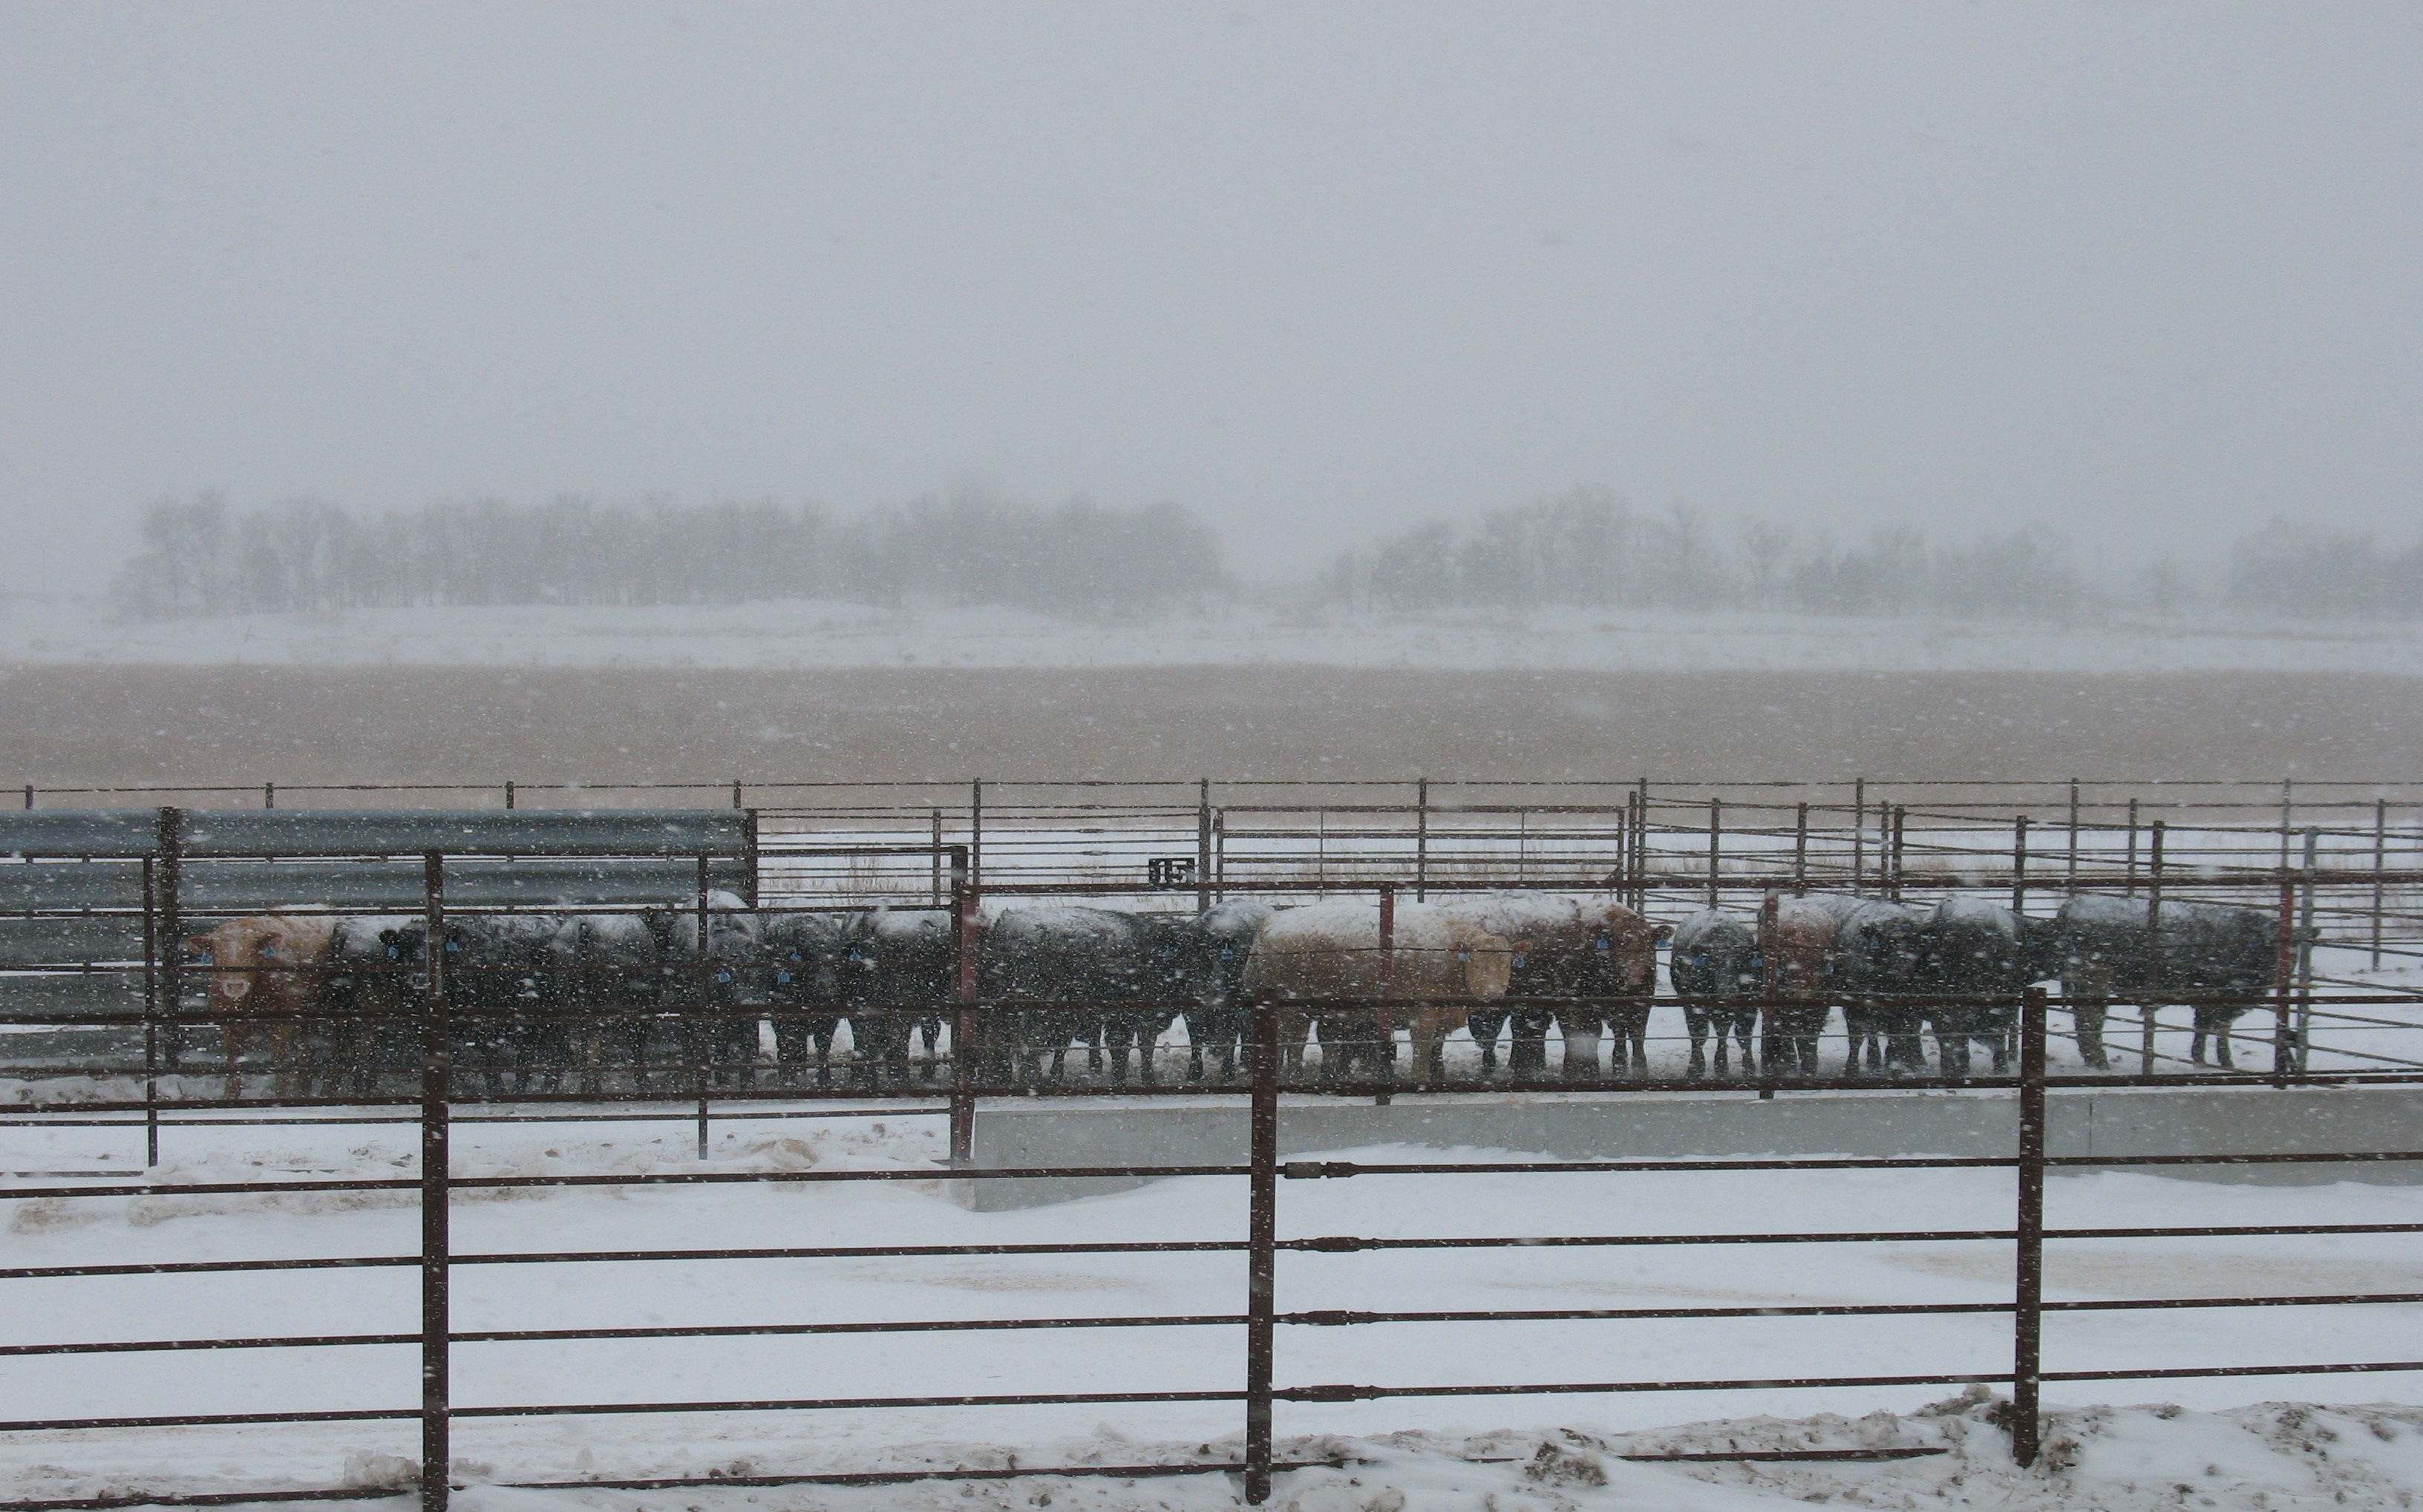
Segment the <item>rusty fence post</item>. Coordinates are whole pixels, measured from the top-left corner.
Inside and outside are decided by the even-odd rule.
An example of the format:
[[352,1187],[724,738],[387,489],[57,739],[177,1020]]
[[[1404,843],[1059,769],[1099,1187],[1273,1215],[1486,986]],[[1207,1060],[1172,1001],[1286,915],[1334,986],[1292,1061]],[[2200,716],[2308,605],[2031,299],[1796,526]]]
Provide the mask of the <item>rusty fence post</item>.
[[982,886],[983,795],[984,782],[980,778],[971,781],[971,815],[968,852],[968,870],[970,886]]
[[[930,808],[930,900],[933,906],[941,906],[943,901],[942,881],[943,852],[942,810],[938,807]],[[964,871],[963,859],[955,870]]]
[[[1394,1081],[1396,1067],[1395,1027],[1392,1000],[1395,996],[1395,932],[1397,903],[1397,884],[1380,883],[1378,901],[1378,969],[1379,1000],[1375,1012],[1379,1080]],[[1388,1106],[1390,1095],[1384,1091],[1375,1096],[1375,1106]],[[1325,1067],[1328,1051],[1325,1038],[1323,1051]]]
[[1209,910],[1212,904],[1212,832],[1211,780],[1208,777],[1198,779],[1198,800],[1196,811],[1196,905],[1198,914]]
[[2309,1070],[2312,1015],[2312,951],[2319,936],[2316,921],[2316,890],[2320,829],[2308,827],[2304,832],[2303,858],[2297,958],[2298,1002],[2295,1042],[2298,1070],[2302,1076]]
[[1807,891],[1807,864],[1809,805],[1806,801],[1797,803],[1794,865],[1794,893],[1796,897],[1805,896]]
[[2030,820],[2026,814],[2016,816],[2014,827],[2012,913],[2024,915],[2027,887],[2026,872],[2029,856],[2028,843]]
[[2286,1088],[2296,1068],[2293,1011],[2296,945],[2295,886],[2285,871],[2280,876],[2275,988],[2275,1013],[2273,1077],[2275,1086]]
[[450,1495],[451,1454],[450,1385],[450,1184],[449,1142],[451,1050],[444,963],[445,915],[443,864],[439,852],[424,854],[424,987],[422,1012],[421,1218],[422,1375],[420,1512],[445,1512]]
[[2370,969],[2376,970],[2381,969],[2383,952],[2386,841],[2386,798],[2376,798],[2370,937]]
[[1901,899],[1906,856],[1906,805],[1896,804],[1892,806],[1890,813],[1890,874],[1889,897],[1897,903]]
[[1862,890],[1864,863],[1864,834],[1865,813],[1864,778],[1854,780],[1853,822],[1851,827],[1852,840],[1851,890],[1856,897]]
[[2163,952],[2160,936],[2167,821],[2159,819],[2152,822],[2149,841],[2147,929],[2147,981],[2143,990],[2147,1000],[2139,1003],[2141,1037],[2141,1077],[2153,1075],[2160,999],[2165,979]]
[[160,809],[156,841],[157,869],[156,881],[159,998],[166,1015],[162,1059],[169,1075],[182,1071],[184,1043],[183,1002],[183,927],[182,905],[182,882],[184,812],[174,806]]
[[2067,843],[2065,879],[2066,892],[2072,893],[2076,892],[2079,853],[2081,786],[2079,780],[2073,778],[2068,782]]
[[2014,1359],[2011,1427],[2014,1457],[2023,1468],[2035,1461],[2039,1441],[2039,1387],[2041,1365],[2042,1277],[2046,1141],[2046,993],[2038,986],[2026,990],[2021,1006],[2020,1082],[2019,1092],[2019,1142]]
[[1722,824],[1722,797],[1710,797],[1709,807],[1707,881],[1707,906],[1711,910],[1719,906],[1719,875]]
[[1271,1494],[1273,1449],[1273,1385],[1275,1314],[1275,1208],[1278,1142],[1278,1049],[1275,1003],[1264,998],[1250,1004],[1252,1073],[1249,1140],[1248,1292],[1247,1300],[1245,1494],[1248,1504],[1261,1504]]
[[955,1170],[972,1166],[975,1098],[972,1089],[975,1081],[976,998],[978,983],[979,902],[977,890],[969,880],[968,858],[964,847],[952,847],[953,927],[956,966],[952,1037],[953,1088],[949,1110],[950,1163]]
[[709,914],[710,867],[709,855],[703,851],[697,858],[695,913],[697,934],[692,969],[693,1038],[697,1099],[696,1131],[697,1158],[704,1161],[709,1155],[709,1076],[717,1028],[709,958]]
[[2136,889],[2139,827],[2139,798],[2132,797],[2129,800],[2128,809],[2124,895],[2133,896]]
[[144,1043],[146,1069],[145,1096],[147,1141],[147,1171],[159,1165],[158,1042],[159,1010],[159,982],[158,960],[160,939],[156,911],[156,858],[148,856],[142,860]]

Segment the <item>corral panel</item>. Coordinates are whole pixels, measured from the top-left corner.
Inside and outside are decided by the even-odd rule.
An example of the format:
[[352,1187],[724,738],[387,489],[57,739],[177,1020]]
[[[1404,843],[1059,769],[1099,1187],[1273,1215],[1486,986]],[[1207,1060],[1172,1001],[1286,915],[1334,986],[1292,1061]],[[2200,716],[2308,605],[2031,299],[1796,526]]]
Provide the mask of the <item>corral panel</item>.
[[459,855],[573,856],[743,856],[748,848],[749,814],[740,811],[681,810],[677,811],[547,811],[424,812],[384,811],[197,811],[188,815],[184,850],[194,857],[324,854],[387,855],[437,851]]
[[0,919],[0,969],[106,962],[140,961],[143,954],[143,930],[140,917],[114,916],[87,918]]

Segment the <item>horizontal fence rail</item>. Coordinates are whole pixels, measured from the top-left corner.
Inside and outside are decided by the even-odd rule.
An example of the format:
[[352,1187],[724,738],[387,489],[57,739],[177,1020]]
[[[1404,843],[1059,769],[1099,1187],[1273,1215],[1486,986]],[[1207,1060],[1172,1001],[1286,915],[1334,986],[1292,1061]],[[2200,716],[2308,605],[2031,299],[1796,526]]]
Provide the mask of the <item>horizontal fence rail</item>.
[[[2047,1368],[2044,1315],[2197,1309],[2417,1305],[2402,1290],[2047,1301],[2046,1243],[2418,1234],[2423,1224],[2049,1226],[2044,1178],[2065,1170],[2423,1162],[2417,1149],[2068,1157],[2047,1152],[2047,1095],[2081,1089],[2423,1084],[2417,993],[2398,983],[2316,971],[2317,948],[2393,962],[2421,953],[2423,858],[2384,796],[2289,795],[2274,825],[2234,787],[2115,817],[2071,783],[2052,822],[2033,824],[1964,789],[1887,805],[1865,786],[1778,801],[1635,784],[1615,802],[1502,803],[1424,783],[1412,803],[1292,805],[1276,783],[1224,805],[1201,783],[1193,805],[1106,793],[1052,803],[972,789],[958,809],[847,797],[823,808],[725,809],[436,813],[271,808],[250,812],[39,809],[0,819],[0,1026],[47,1052],[0,1055],[28,1092],[8,1127],[145,1129],[143,1173],[20,1173],[0,1185],[0,1204],[356,1196],[418,1204],[418,1252],[10,1267],[0,1283],[417,1269],[419,1326],[0,1344],[11,1360],[333,1349],[417,1350],[419,1403],[280,1412],[97,1412],[0,1422],[0,1433],[73,1435],[286,1425],[417,1423],[421,1504],[447,1504],[458,1423],[548,1418],[1190,1404],[1242,1410],[1243,1455],[1167,1464],[534,1481],[513,1485],[880,1484],[891,1478],[1236,1473],[1258,1504],[1281,1473],[1276,1407],[1407,1398],[2003,1385],[2014,1454],[2035,1458],[2042,1382],[2423,1372],[2415,1359]],[[1937,1065],[1777,1064],[1774,1040],[1723,1082],[1623,1060],[1547,1068],[1548,1028],[1572,1054],[1585,1014],[1655,1016],[1663,1059],[1675,1017],[1719,1007],[1772,1027],[1813,1002],[1769,978],[1734,995],[1404,996],[1386,984],[1420,955],[1387,934],[1397,906],[1485,891],[1592,893],[1665,921],[1725,903],[1763,932],[1780,900],[1805,893],[1988,895],[2038,918],[2077,893],[2257,906],[2277,927],[2265,981],[2241,991],[2155,982],[2151,1005],[2080,991],[1819,993],[1830,1006],[1908,1016],[1891,1032],[1938,1040]],[[1984,1093],[2008,1097],[2017,1146],[2012,1156],[1370,1162],[1280,1158],[1282,1095],[1386,1099],[1472,1089],[1659,1097],[1716,1086],[1754,1092]],[[1125,1080],[1126,1052],[1030,1031],[1037,1015],[1182,1016],[1184,1000],[1021,995],[983,979],[981,940],[1001,909],[1128,901],[1175,918],[1240,896],[1369,900],[1379,908],[1382,992],[1247,1003],[1231,1032],[1235,1070],[1185,1080]],[[467,1250],[450,1227],[457,1204],[500,1193],[1091,1180],[1107,1177],[1243,1182],[1243,1237],[1041,1243]],[[1090,1315],[473,1328],[457,1324],[451,1284],[462,1268],[602,1268],[1045,1255],[1243,1256],[1245,1288],[1201,1307]],[[1150,1391],[986,1391],[646,1400],[463,1401],[451,1373],[460,1352],[583,1342],[1082,1332],[1218,1329],[1241,1335],[1239,1384]],[[2017,1277],[2007,1300],[1520,1309],[1283,1308],[1278,1259],[1416,1252],[1911,1244],[2004,1247]],[[1619,1182],[1655,1173],[2009,1170],[2017,1193],[2009,1222],[1677,1234],[1282,1234],[1280,1196],[1326,1184],[1502,1174]],[[1280,1331],[1773,1318],[2010,1318],[2007,1369],[1376,1384],[1280,1377]],[[455,1158],[453,1132],[484,1123],[694,1122],[704,1158],[711,1122],[873,1112],[946,1119],[950,1158],[931,1168],[481,1173]],[[1246,1118],[1243,1161],[976,1165],[971,1133],[980,1099],[1209,1097]],[[924,914],[945,988],[918,1000],[873,1001],[799,988],[781,1000],[721,996],[718,921],[867,918]],[[304,967],[211,960],[185,942],[273,906],[284,916],[379,922],[398,945],[384,999],[339,1015],[262,1005]],[[379,1178],[157,1179],[162,1134],[324,1123],[417,1128],[419,1167]],[[562,986],[582,969],[449,953],[466,921],[639,917],[664,935],[643,1011]],[[1398,1036],[1418,1014],[1519,1016],[1506,1074],[1482,1080],[1400,1060]],[[339,1486],[18,1502],[32,1508],[360,1497],[388,1491]],[[2258,1063],[2240,1069],[2177,1053],[2190,1028],[2245,1016]],[[1118,1070],[1050,1076],[1037,1057],[1101,1051]],[[847,1058],[798,1037],[808,1021],[848,1021]],[[1948,1041],[1991,1043],[1991,1056],[1955,1064]],[[1159,1032],[1131,1047],[1152,1068]],[[2118,1064],[2091,1063],[2106,1032]]]

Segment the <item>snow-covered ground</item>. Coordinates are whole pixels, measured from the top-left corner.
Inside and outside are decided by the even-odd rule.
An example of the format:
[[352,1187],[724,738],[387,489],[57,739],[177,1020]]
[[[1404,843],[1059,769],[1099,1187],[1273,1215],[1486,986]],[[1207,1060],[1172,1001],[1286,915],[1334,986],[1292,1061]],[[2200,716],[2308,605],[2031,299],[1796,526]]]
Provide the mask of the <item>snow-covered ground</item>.
[[1245,605],[1132,622],[1084,624],[1010,609],[928,606],[895,610],[836,601],[777,601],[727,606],[425,608],[240,616],[146,623],[117,622],[97,599],[18,597],[0,606],[0,662],[560,667],[840,668],[1255,665],[1452,669],[2160,671],[2213,669],[2412,673],[2423,668],[2423,625],[2124,615],[2073,624],[1914,618],[1868,620],[1772,613],[1547,609],[1526,613],[1428,612],[1418,616],[1274,609]]
[[[2047,1469],[2017,1472],[1986,1401],[1925,1410],[1953,1387],[1415,1398],[1279,1408],[1282,1457],[1353,1461],[1283,1477],[1275,1504],[1304,1512],[1391,1512],[1409,1504],[1512,1512],[1747,1505],[1821,1498],[1883,1506],[2405,1506],[2423,1483],[2423,1411],[2240,1408],[2253,1398],[2413,1399],[2415,1376],[2055,1384]],[[460,1331],[934,1320],[1233,1315],[1243,1306],[1243,1255],[1227,1252],[567,1265],[458,1264],[453,1325]],[[458,1345],[453,1394],[461,1406],[1236,1389],[1243,1376],[1242,1330],[1210,1325]],[[462,1419],[457,1469],[471,1482],[1000,1466],[1232,1458],[1240,1407],[1222,1403]],[[452,1217],[457,1255],[592,1250],[1238,1240],[1245,1228],[1242,1181],[1196,1177],[1047,1208],[973,1213],[940,1180],[462,1191]],[[2004,1241],[1467,1249],[1280,1256],[1281,1310],[1718,1308],[2009,1299],[2009,1246]],[[1278,1344],[1281,1384],[1662,1381],[2007,1371],[2008,1317],[1990,1313],[1919,1317],[1747,1317],[1286,1327]],[[1284,1184],[1281,1236],[1548,1236],[2008,1227],[2014,1197],[2008,1171],[1443,1175]],[[175,1195],[16,1202],[0,1252],[9,1268],[258,1257],[413,1254],[420,1221],[407,1192]],[[8,1281],[0,1344],[418,1331],[417,1271],[392,1268]],[[0,1418],[400,1408],[417,1401],[417,1349],[404,1347],[18,1357],[0,1379]],[[407,1423],[0,1437],[0,1497],[31,1499],[124,1488],[212,1491],[398,1476],[417,1440]],[[2410,1236],[2059,1241],[2049,1256],[2049,1299],[2423,1292]],[[2045,1365],[2056,1371],[2415,1359],[2414,1307],[2323,1305],[2051,1315]],[[2239,1188],[2105,1173],[2050,1182],[2051,1226],[2423,1222],[2423,1188]],[[1233,1504],[1228,1480],[1189,1478],[640,1494],[469,1492],[471,1507],[983,1505],[1193,1508]],[[412,1173],[418,1139],[409,1126],[172,1128],[156,1178],[166,1184]],[[934,1170],[940,1121],[897,1113],[721,1124],[705,1170]],[[698,1170],[687,1124],[464,1125],[454,1163],[462,1175]],[[1949,1448],[1950,1455],[1887,1464],[1636,1466],[1611,1455],[1809,1446]],[[49,1130],[37,1153],[52,1166],[123,1164],[139,1129]],[[2150,1400],[2177,1405],[2117,1412],[2083,1404]]]

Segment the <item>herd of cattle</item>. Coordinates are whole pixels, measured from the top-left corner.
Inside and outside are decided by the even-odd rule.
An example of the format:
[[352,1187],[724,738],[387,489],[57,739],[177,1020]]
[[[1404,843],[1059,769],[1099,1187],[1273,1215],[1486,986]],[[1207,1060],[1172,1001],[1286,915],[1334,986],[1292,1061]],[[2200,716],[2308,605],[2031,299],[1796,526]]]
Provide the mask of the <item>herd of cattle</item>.
[[[1395,907],[1386,946],[1378,904],[1328,901],[1288,908],[1239,898],[1195,915],[1055,905],[1001,908],[978,921],[969,1070],[980,1086],[1064,1078],[1070,1050],[1084,1048],[1091,1073],[1154,1081],[1159,1043],[1184,1017],[1188,1079],[1237,1078],[1251,1003],[1274,1004],[1285,1078],[1299,1080],[1316,1041],[1322,1081],[1394,1076],[1395,1040],[1381,1014],[1409,1031],[1416,1080],[1443,1080],[1445,1040],[1466,1029],[1489,1071],[1509,1033],[1511,1072],[1545,1076],[1547,1028],[1558,1027],[1565,1077],[1599,1077],[1603,1039],[1616,1074],[1641,1074],[1660,945],[1688,1029],[1690,1075],[1730,1074],[1729,1039],[1745,1075],[1815,1076],[1822,1033],[1841,1009],[1846,1074],[1922,1074],[1930,1034],[1943,1076],[1967,1075],[1975,1043],[2005,1068],[2019,989],[2056,977],[2068,997],[2082,1059],[2101,1067],[2106,1004],[2195,1001],[2193,1058],[2230,1064],[2230,1022],[2274,982],[2278,926],[2265,912],[2228,905],[2080,894],[2041,919],[1962,896],[1929,906],[1860,896],[1772,897],[1757,916],[1709,909],[1666,927],[1607,901],[1527,891]],[[668,1071],[730,1087],[754,1085],[763,1029],[770,1026],[779,1080],[831,1082],[835,1032],[849,1023],[852,1071],[872,1083],[933,1076],[937,1045],[961,989],[961,953],[950,909],[896,906],[847,912],[756,910],[721,892],[700,912],[462,915],[445,923],[438,952],[453,1065],[490,1092],[598,1092],[617,1074],[641,1091]],[[267,1059],[281,1095],[369,1095],[379,1078],[420,1065],[430,942],[421,920],[272,912],[230,921],[184,942],[225,1040],[230,1096],[241,1058]]]

